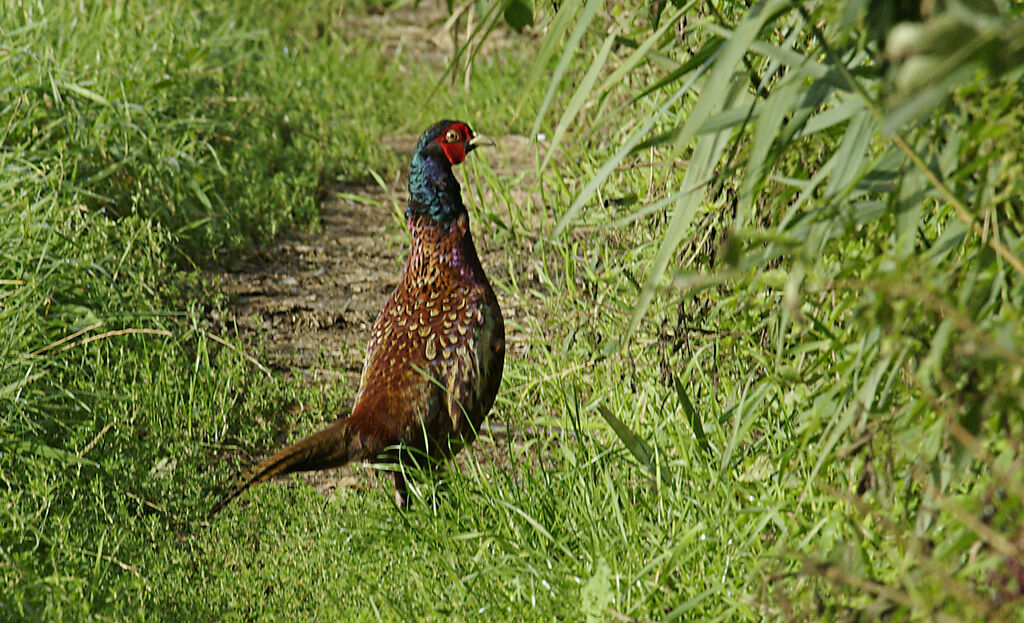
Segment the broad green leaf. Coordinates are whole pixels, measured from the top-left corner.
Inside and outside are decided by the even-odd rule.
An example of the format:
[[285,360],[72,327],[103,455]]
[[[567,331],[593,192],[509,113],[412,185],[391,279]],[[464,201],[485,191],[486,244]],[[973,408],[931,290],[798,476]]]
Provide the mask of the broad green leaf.
[[937,75],[937,80],[927,83],[928,86],[915,91],[914,96],[903,99],[901,103],[889,109],[886,113],[883,129],[885,133],[890,134],[895,132],[934,108],[947,98],[950,92],[956,87],[968,81],[977,70],[977,66],[967,65],[954,65],[950,63],[946,69],[949,73]]
[[733,227],[743,227],[752,215],[755,201],[755,194],[767,172],[765,165],[769,151],[787,116],[790,112],[800,91],[801,84],[795,80],[789,80],[774,89],[765,104],[760,119],[754,127],[751,147],[739,192],[737,214]]
[[945,319],[940,323],[931,340],[928,353],[921,362],[916,374],[923,385],[929,386],[944,378],[942,373],[943,361],[951,343],[956,329],[954,322],[950,319]]
[[213,210],[211,201],[208,196],[194,177],[188,179],[188,185],[192,190],[195,196],[200,202],[206,210],[211,211]]
[[896,257],[901,260],[906,260],[914,253],[926,191],[928,187],[927,182],[922,172],[915,167],[911,167],[900,180],[900,186],[897,192],[892,195],[896,216],[895,240],[894,244]]
[[859,112],[866,110],[863,101],[855,97],[847,97],[842,99],[835,105],[809,118],[802,128],[795,136],[801,138],[826,130],[848,120]]
[[854,181],[862,175],[862,169],[867,158],[867,151],[870,141],[877,131],[877,125],[869,111],[865,109],[854,116],[851,120],[835,154],[836,166],[825,189],[825,195],[835,198],[841,198],[843,192],[851,189]]
[[754,6],[727,39],[720,52],[715,58],[703,91],[685,123],[673,138],[676,153],[683,151],[701,126],[710,118],[712,114],[721,108],[727,92],[733,85],[732,75],[740,64],[752,41],[756,38],[765,22],[787,3],[783,0],[766,0]]
[[612,588],[612,579],[613,575],[610,568],[604,558],[599,558],[596,564],[594,573],[582,587],[580,593],[580,610],[585,615],[587,623],[597,623],[606,619],[607,608],[614,602],[615,592]]
[[517,32],[521,32],[525,27],[533,24],[533,8],[531,2],[524,0],[507,0],[503,14],[506,23]]
[[763,105],[759,104],[749,107],[735,107],[728,110],[711,115],[697,130],[697,135],[707,134],[735,127],[750,122],[757,120],[761,113]]
[[833,75],[833,70],[826,65],[813,60],[804,54],[796,51],[789,47],[778,46],[762,40],[756,40],[750,44],[750,51],[768,57],[784,65],[799,76],[803,76],[818,80],[825,79]]
[[878,392],[878,387],[891,361],[891,357],[882,357],[872,369],[858,390],[857,397],[862,407],[867,410],[871,409],[877,404]]
[[939,237],[931,246],[928,250],[926,254],[927,259],[936,267],[946,260],[952,252],[964,244],[970,231],[969,227],[961,221],[957,220],[953,220],[946,225]]

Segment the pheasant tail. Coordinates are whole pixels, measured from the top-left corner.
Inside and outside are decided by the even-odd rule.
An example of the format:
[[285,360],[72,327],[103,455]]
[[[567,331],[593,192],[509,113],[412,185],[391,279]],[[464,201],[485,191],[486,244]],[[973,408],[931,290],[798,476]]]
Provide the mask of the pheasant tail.
[[326,428],[283,449],[243,473],[236,482],[221,498],[210,511],[209,516],[214,516],[230,502],[249,488],[276,476],[295,472],[328,469],[342,466],[350,462],[371,458],[379,452],[379,446],[352,427],[349,418],[335,422]]

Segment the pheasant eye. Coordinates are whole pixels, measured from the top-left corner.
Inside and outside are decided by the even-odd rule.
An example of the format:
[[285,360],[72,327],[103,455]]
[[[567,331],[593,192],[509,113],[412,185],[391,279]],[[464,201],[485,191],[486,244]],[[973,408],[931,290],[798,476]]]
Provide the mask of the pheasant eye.
[[448,129],[445,136],[445,141],[450,143],[457,142],[461,139],[461,137],[458,131],[454,129]]

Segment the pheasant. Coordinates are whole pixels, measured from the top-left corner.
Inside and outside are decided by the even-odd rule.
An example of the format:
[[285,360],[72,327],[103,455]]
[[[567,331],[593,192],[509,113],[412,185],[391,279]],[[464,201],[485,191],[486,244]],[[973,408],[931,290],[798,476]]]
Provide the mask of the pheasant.
[[[407,463],[409,458],[427,457],[429,463],[452,456],[475,437],[494,402],[500,384],[504,362],[504,325],[498,302],[477,256],[460,187],[452,171],[477,145],[494,143],[462,122],[443,120],[424,131],[417,144],[410,164],[407,223],[412,245],[398,284],[389,297],[373,326],[358,391],[350,415],[283,449],[243,473],[210,512],[211,517],[248,488],[277,475],[338,467],[354,461]],[[403,508],[407,501],[407,484],[403,469],[393,471],[395,504]]]

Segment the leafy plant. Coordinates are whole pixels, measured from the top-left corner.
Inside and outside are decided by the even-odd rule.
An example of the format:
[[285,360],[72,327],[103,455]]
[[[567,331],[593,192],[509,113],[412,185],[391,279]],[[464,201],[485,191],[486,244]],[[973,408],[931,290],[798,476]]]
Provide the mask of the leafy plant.
[[[1024,180],[1014,141],[1024,107],[1016,87],[1023,70],[1020,8],[994,2],[958,3],[904,15],[879,10],[872,2],[806,3],[769,0],[752,4],[700,2],[635,4],[599,14],[600,3],[564,2],[552,21],[537,68],[564,44],[535,124],[537,132],[548,125],[548,112],[581,41],[594,37],[589,66],[554,123],[546,166],[573,126],[582,137],[606,136],[616,147],[573,192],[572,204],[558,216],[556,237],[579,227],[616,229],[663,222],[625,334],[637,336],[651,316],[663,317],[664,305],[705,309],[697,344],[721,344],[715,333],[748,326],[747,309],[760,318],[760,354],[747,361],[798,427],[800,448],[812,462],[799,499],[823,495],[850,514],[823,520],[834,536],[821,546],[809,546],[824,525],[791,525],[791,538],[778,551],[788,563],[762,579],[766,611],[797,618],[810,591],[825,611],[893,612],[1007,620],[1019,605],[1020,577],[1000,574],[999,591],[984,587],[991,568],[1019,568],[1024,557],[1016,510],[1001,510],[980,521],[977,506],[1002,495],[1007,508],[1018,509],[1021,453],[1024,272],[1020,203]],[[595,198],[611,183],[620,187],[647,183],[649,199],[630,214],[594,212]],[[638,435],[608,420],[634,454]],[[650,157],[649,181],[634,173],[638,157]],[[958,535],[948,547],[937,547],[935,538],[951,530]],[[576,123],[588,108],[591,112],[584,131]],[[669,163],[656,179],[654,162]],[[753,422],[769,417],[765,403]]]

